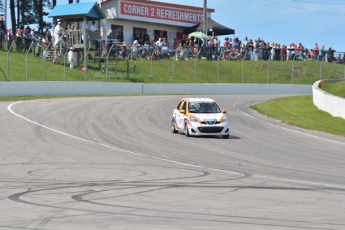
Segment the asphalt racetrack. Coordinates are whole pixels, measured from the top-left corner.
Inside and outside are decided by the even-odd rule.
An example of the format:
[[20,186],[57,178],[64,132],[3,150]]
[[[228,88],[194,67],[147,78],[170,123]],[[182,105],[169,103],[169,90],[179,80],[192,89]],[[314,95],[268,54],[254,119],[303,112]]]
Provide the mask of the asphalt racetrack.
[[230,123],[230,138],[212,137],[186,137],[182,134],[173,134],[169,128],[173,109],[183,96],[102,97],[56,99],[0,103],[0,229],[314,229],[345,229],[345,138],[290,127],[272,119],[267,118],[250,109],[249,105],[280,96],[255,95],[251,96],[211,96],[223,109],[227,109]]

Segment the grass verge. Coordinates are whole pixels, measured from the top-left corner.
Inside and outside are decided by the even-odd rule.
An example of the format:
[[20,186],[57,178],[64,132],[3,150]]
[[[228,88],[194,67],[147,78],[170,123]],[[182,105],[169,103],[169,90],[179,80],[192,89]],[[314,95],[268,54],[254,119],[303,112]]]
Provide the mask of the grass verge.
[[331,84],[327,84],[327,82],[323,87],[322,85],[322,90],[323,90],[333,95],[345,98],[345,81],[341,82]]
[[277,119],[287,124],[310,130],[315,130],[345,137],[345,120],[341,118],[333,117],[326,112],[319,110],[313,103],[312,96],[295,96],[293,97],[282,98],[274,99],[260,104],[259,103],[250,107],[254,109],[266,116]]
[[[81,71],[83,63],[80,58],[80,65],[72,69],[69,68],[67,57],[63,56],[60,60],[59,64],[53,64],[40,57],[34,57],[32,52],[27,56],[22,53],[18,53],[15,51],[8,53],[4,50],[0,50],[0,82],[12,81],[91,81],[124,82],[159,83],[251,83],[288,84],[311,84],[320,79],[339,79],[344,78],[345,65],[313,61],[279,61],[237,61],[211,61],[192,59],[189,61],[157,60],[152,61],[146,60],[127,61],[121,60],[109,60],[108,68],[108,72],[102,71],[105,66],[105,62],[97,62],[94,60],[88,60],[88,69],[85,73]],[[88,52],[93,56],[93,52]]]

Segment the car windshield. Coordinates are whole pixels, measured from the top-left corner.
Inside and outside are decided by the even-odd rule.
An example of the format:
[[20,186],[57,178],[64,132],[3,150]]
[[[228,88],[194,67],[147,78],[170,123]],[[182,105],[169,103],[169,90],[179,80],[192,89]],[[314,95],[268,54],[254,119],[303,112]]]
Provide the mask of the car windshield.
[[214,102],[203,102],[205,101],[199,102],[200,101],[196,102],[189,102],[188,105],[188,109],[189,113],[221,113],[221,111],[217,104]]

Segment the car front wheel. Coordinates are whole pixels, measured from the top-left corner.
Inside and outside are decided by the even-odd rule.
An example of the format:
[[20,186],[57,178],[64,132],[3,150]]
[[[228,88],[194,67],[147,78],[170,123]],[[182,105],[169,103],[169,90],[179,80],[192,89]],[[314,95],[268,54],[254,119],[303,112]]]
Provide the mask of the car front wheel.
[[228,139],[229,138],[229,134],[221,136],[225,139]]
[[187,137],[191,136],[189,134],[188,126],[186,124],[184,128],[184,133],[186,137]]

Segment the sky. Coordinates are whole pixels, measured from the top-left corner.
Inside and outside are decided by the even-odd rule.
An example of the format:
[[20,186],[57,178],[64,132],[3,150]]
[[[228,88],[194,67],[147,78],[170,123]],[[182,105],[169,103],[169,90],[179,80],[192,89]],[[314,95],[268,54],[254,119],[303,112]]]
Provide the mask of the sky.
[[[345,18],[345,0],[207,0],[207,7],[216,10],[212,15],[212,19],[221,24],[235,30],[235,36],[241,40],[246,36],[254,40],[258,38],[264,39],[267,42],[275,42],[280,44],[301,43],[308,49],[314,48],[316,42],[321,47],[323,44],[327,50],[330,47],[338,52],[345,52],[344,26]],[[164,0],[157,0],[155,1],[170,3],[200,7],[203,7],[204,0],[176,0],[172,1]],[[57,4],[67,4],[69,0],[57,0]],[[80,3],[87,2],[95,2],[95,0],[79,0]],[[234,35],[220,37],[221,43],[227,37],[234,37]]]

